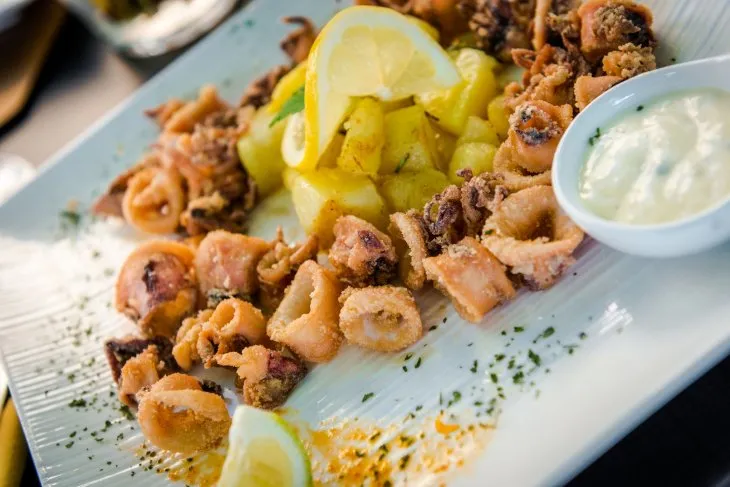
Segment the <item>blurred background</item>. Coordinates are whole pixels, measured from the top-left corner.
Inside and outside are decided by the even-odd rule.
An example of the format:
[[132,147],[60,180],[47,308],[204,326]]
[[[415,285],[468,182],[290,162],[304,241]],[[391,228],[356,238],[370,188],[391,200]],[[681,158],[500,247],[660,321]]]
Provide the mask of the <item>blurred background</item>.
[[[0,0],[0,202],[32,178],[38,168],[52,155],[85,131],[119,103],[242,5],[236,0]],[[727,359],[659,411],[572,481],[571,486],[642,485],[730,486],[730,359]],[[0,372],[0,487],[38,486],[37,476],[30,460],[25,463],[23,440],[12,410],[5,401],[5,384]],[[296,10],[297,0],[259,0],[288,3]],[[4,464],[10,472],[2,472]]]

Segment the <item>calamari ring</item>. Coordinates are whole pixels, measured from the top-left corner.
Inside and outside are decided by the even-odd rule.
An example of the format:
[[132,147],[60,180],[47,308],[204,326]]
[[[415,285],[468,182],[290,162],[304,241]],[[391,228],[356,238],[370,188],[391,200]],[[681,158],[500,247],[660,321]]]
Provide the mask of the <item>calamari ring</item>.
[[188,454],[211,449],[218,445],[228,432],[231,422],[224,400],[218,395],[203,391],[198,379],[182,374],[173,374],[160,380],[147,391],[140,394],[138,417],[140,428],[148,441],[159,448],[177,453]]
[[551,169],[554,155],[560,140],[573,119],[573,108],[569,105],[563,105],[559,107],[546,102],[537,100],[519,105],[510,118],[509,142],[514,148],[514,154],[519,165],[531,174],[542,173]]
[[194,364],[200,361],[200,357],[197,350],[197,344],[199,335],[203,325],[210,317],[213,313],[213,310],[202,310],[195,316],[184,319],[180,328],[178,329],[175,344],[172,350],[172,354],[179,367],[185,371],[190,370]]
[[577,78],[574,87],[577,110],[583,111],[593,100],[623,80],[621,77],[604,75],[599,77],[587,76],[581,76]]
[[652,47],[657,43],[652,30],[653,16],[651,10],[630,0],[588,0],[578,8],[577,13],[581,21],[581,50],[587,59],[592,62],[598,61],[601,57],[627,43],[632,43],[638,46],[645,46]]
[[173,233],[178,228],[180,216],[184,210],[185,198],[183,193],[181,179],[176,171],[157,167],[150,167],[141,170],[130,179],[122,201],[122,212],[125,219],[132,226],[144,232],[159,234]]
[[395,213],[390,216],[390,224],[388,230],[392,238],[398,258],[399,274],[400,278],[409,289],[416,290],[423,288],[426,277],[423,265],[423,260],[428,257],[428,253],[423,229],[420,223],[411,215],[404,213]]
[[512,273],[523,275],[529,286],[538,289],[545,289],[552,286],[561,273],[576,261],[571,254],[583,240],[584,232],[568,218],[559,207],[551,187],[547,186],[536,186],[512,194],[502,202],[485,224],[483,232],[482,243],[504,264],[510,267]]
[[146,387],[153,386],[160,378],[160,371],[157,369],[160,362],[157,346],[153,345],[149,345],[144,351],[128,360],[121,369],[120,378],[118,388],[118,395],[121,402],[129,406],[135,407],[137,403],[136,398],[136,394]]
[[240,352],[247,346],[260,343],[266,339],[266,321],[261,311],[248,302],[233,298],[220,302],[207,320],[202,324],[197,341],[197,351],[206,368],[216,364],[216,360],[219,355],[231,352]]
[[501,263],[473,237],[467,237],[458,243],[450,245],[442,254],[425,260],[424,265],[428,278],[434,282],[435,287],[448,296],[460,316],[466,320],[475,323],[480,322],[488,312],[502,302],[514,297],[516,293]]
[[517,161],[512,144],[506,142],[501,145],[496,154],[493,162],[494,172],[500,176],[504,187],[511,192],[519,191],[533,186],[542,185],[551,185],[551,170],[535,174],[531,174],[524,169]]
[[301,265],[295,276],[282,301],[267,325],[267,332],[270,338],[289,347],[302,359],[312,362],[327,362],[335,356],[342,342],[342,337],[338,325],[340,306],[338,300],[341,288],[340,283],[331,272],[312,260],[308,260]]
[[394,352],[405,349],[418,341],[423,333],[423,327],[419,311],[411,292],[405,288],[392,286],[380,286],[359,289],[349,288],[340,296],[340,301],[343,305],[340,314],[340,328],[347,341],[367,349],[385,352]]
[[163,131],[170,133],[178,133],[191,132],[194,128],[196,124],[200,123],[209,115],[217,111],[227,108],[227,104],[218,97],[217,90],[214,85],[204,85],[200,90],[197,100],[186,103],[172,112],[164,124]]
[[183,319],[193,313],[197,307],[198,293],[194,272],[192,266],[194,255],[191,249],[184,244],[168,241],[150,241],[139,246],[126,259],[119,274],[116,284],[115,308],[135,321],[144,335],[150,337],[161,336],[173,338]]

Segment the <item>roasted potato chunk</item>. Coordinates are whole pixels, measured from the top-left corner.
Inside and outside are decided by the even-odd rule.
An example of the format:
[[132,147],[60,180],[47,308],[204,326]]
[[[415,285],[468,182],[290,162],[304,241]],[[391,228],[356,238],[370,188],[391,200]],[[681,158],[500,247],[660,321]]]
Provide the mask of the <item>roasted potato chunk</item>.
[[505,99],[504,96],[499,96],[490,101],[487,108],[489,120],[497,132],[501,140],[506,140],[509,128],[509,119],[505,109],[504,103]]
[[433,169],[425,169],[418,172],[403,172],[384,177],[380,185],[380,191],[391,212],[404,212],[410,209],[421,209],[436,194],[442,191],[449,183],[447,177],[440,171]]
[[373,176],[377,174],[381,164],[381,154],[385,142],[383,109],[377,101],[371,98],[363,98],[357,104],[349,120],[345,122],[344,127],[347,132],[345,136],[341,151],[337,160],[337,166],[349,172]]
[[448,176],[450,181],[455,184],[459,184],[463,182],[463,178],[457,175],[458,170],[467,168],[471,169],[473,175],[477,175],[486,172],[491,172],[493,169],[493,162],[497,149],[494,145],[482,142],[469,142],[460,145],[456,148],[449,167]]
[[332,228],[336,219],[344,214],[352,214],[368,221],[381,228],[386,227],[387,215],[383,198],[379,195],[373,182],[366,176],[355,175],[339,168],[322,168],[317,171],[299,174],[289,169],[285,178],[292,193],[293,202],[300,222],[307,233],[317,235],[323,248],[329,247],[333,240]]
[[438,159],[438,154],[434,134],[424,110],[421,106],[416,105],[394,111],[385,115],[385,143],[382,154],[382,162],[379,173],[385,175],[400,172],[416,172],[429,168],[434,168]]
[[259,195],[265,197],[272,193],[282,185],[282,175],[285,165],[281,152],[281,143],[285,127],[284,123],[279,123],[270,128],[269,125],[274,116],[265,105],[255,113],[249,129],[237,143],[238,154],[246,170],[256,183]]
[[494,126],[488,121],[475,116],[470,116],[467,120],[464,130],[457,141],[457,145],[474,142],[487,143],[494,146],[500,146],[500,141],[499,136]]
[[463,131],[469,116],[475,115],[485,118],[488,102],[497,95],[497,83],[493,70],[498,64],[495,60],[477,49],[465,48],[453,53],[456,65],[462,77],[462,81],[450,89],[420,94],[416,98],[416,102],[422,106],[428,113],[436,118],[436,122],[444,129],[455,135],[460,135]]

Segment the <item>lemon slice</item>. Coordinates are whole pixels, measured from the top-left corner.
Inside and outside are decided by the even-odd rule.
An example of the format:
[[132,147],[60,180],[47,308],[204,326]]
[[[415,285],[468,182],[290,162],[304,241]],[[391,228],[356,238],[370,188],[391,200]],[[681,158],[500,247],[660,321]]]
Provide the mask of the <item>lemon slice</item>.
[[247,406],[239,406],[234,413],[232,425],[229,434],[229,448],[217,487],[304,487],[312,485],[310,461],[304,447],[291,427],[278,415]]
[[357,6],[342,10],[322,30],[312,48],[307,66],[305,90],[305,143],[304,166],[313,167],[336,133],[352,107],[352,97],[374,96],[384,101],[400,100],[419,93],[448,88],[460,82],[461,78],[452,60],[436,41],[415,22],[391,9],[379,7]]

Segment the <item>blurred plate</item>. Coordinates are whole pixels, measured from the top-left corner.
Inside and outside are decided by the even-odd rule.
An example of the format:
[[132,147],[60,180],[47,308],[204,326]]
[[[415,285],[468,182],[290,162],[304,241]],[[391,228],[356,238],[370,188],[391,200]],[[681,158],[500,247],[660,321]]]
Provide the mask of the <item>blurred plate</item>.
[[[579,251],[577,265],[550,291],[523,294],[476,325],[462,322],[445,299],[433,291],[419,295],[427,335],[406,354],[383,355],[346,346],[332,363],[315,367],[287,402],[287,418],[318,428],[325,421],[349,420],[351,424],[390,425],[384,436],[404,431],[435,435],[434,416],[443,408],[464,426],[473,419],[497,428],[471,442],[466,433],[451,452],[411,461],[407,485],[521,486],[562,484],[721,359],[730,351],[730,246],[686,259],[653,261],[633,258],[588,241]],[[202,481],[180,475],[179,465],[199,471],[199,460],[138,458],[143,440],[137,424],[122,414],[102,349],[104,339],[135,331],[132,323],[111,308],[115,273],[141,237],[122,224],[90,221],[85,215],[78,226],[63,211],[73,199],[83,211],[118,172],[134,163],[158,134],[156,128],[142,113],[171,97],[193,97],[202,84],[215,83],[227,100],[237,100],[247,83],[272,66],[285,61],[277,42],[290,30],[278,21],[283,15],[308,14],[319,26],[347,2],[332,0],[255,0],[66,148],[35,179],[0,208],[0,349],[9,374],[10,385],[42,483],[47,486],[171,486],[165,469],[190,486]],[[725,0],[652,0],[663,62],[684,61],[725,52],[730,44],[730,4]],[[298,230],[286,193],[257,213],[250,233],[270,237],[279,222],[290,236]],[[496,418],[484,410],[500,394],[496,381],[502,389]],[[404,484],[404,474],[395,466],[394,486]],[[328,437],[346,441],[348,429]],[[438,473],[428,469],[439,462],[448,463]],[[232,408],[235,404],[230,387],[226,392]],[[436,434],[439,445],[452,441]],[[428,446],[419,441],[416,456]]]
[[138,57],[153,57],[180,48],[192,42],[206,33],[224,19],[239,2],[239,0],[166,0],[160,4],[158,11],[151,15],[141,14],[132,19],[121,21],[115,21],[103,15],[87,0],[60,0],[78,15],[100,36],[117,49],[131,56]]

